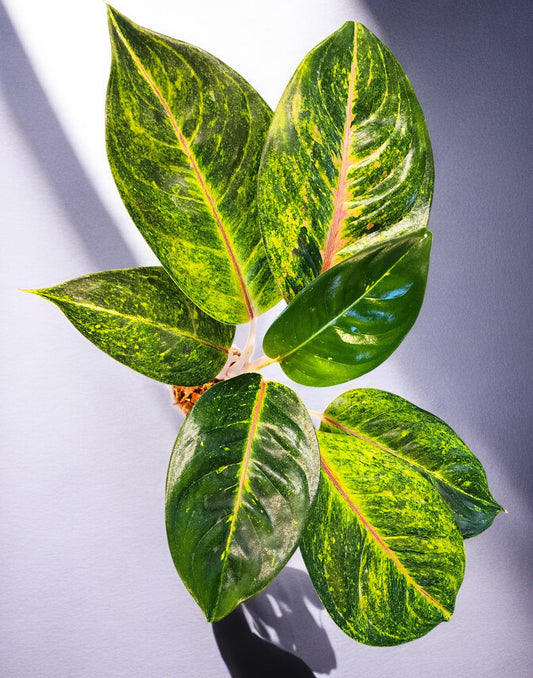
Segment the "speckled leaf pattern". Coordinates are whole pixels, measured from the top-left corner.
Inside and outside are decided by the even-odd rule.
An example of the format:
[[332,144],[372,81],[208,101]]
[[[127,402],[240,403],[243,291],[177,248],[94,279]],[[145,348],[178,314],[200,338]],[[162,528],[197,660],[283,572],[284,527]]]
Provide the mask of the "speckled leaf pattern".
[[338,262],[379,241],[425,228],[428,220],[433,188],[433,163],[431,147],[424,116],[413,90],[402,68],[387,47],[361,24],[347,22],[306,56],[291,79],[275,112],[265,146],[259,177],[259,203],[261,223],[271,267],[287,301],[323,272]]
[[263,380],[258,373],[248,373],[220,383],[208,390],[194,406],[179,433],[170,462],[167,483],[166,506],[167,535],[173,559],[181,578],[210,621],[221,619],[239,604],[264,588],[279,572],[295,549],[317,489],[320,475],[320,458],[314,429],[309,414],[296,394],[285,385]]
[[56,304],[79,331],[100,349],[127,366],[147,376],[162,382],[183,385],[202,384],[217,375],[226,362],[236,327],[221,323],[208,316],[190,301],[161,267],[145,267],[96,273],[84,276],[50,288],[30,291]]
[[165,268],[184,292],[208,314],[223,322],[241,323],[273,306],[281,296],[269,268],[257,218],[256,188],[258,165],[271,115],[270,109],[247,82],[219,60],[200,49],[141,28],[110,8],[109,19],[112,48],[112,63],[107,98],[107,145],[109,162],[121,196],[135,223]]
[[399,345],[416,320],[424,297],[431,243],[430,233],[423,231],[420,235],[408,236],[365,250],[325,272],[298,294],[271,326],[264,337],[263,347],[267,356],[278,359],[284,372],[296,382],[310,386],[328,386],[344,382],[363,375],[383,362]]
[[396,645],[422,636],[438,624],[450,618],[464,571],[464,545],[450,512],[431,483],[407,463],[357,438],[318,431],[318,436],[322,460],[322,471],[319,492],[300,545],[312,581],[326,609],[338,625],[352,638],[370,645]]
[[325,410],[321,428],[325,432],[355,436],[371,449],[377,448],[408,463],[432,483],[451,510],[457,526],[464,538],[475,536],[491,525],[495,517],[502,509],[490,493],[485,472],[481,464],[455,432],[439,418],[396,395],[375,389],[355,389],[340,395]]

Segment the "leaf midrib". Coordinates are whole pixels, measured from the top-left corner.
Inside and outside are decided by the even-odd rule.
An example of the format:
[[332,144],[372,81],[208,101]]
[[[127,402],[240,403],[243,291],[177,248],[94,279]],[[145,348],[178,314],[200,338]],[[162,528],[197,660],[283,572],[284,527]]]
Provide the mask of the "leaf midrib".
[[248,434],[246,446],[240,472],[238,489],[234,504],[231,523],[226,542],[225,548],[221,555],[221,559],[223,562],[217,599],[213,609],[213,615],[217,611],[228,561],[228,556],[236,527],[237,517],[242,501],[243,490],[245,484],[253,441],[259,420],[260,411],[263,404],[267,383],[262,377],[261,382],[252,410],[250,422],[250,429]]
[[375,527],[369,523],[363,515],[361,511],[349,495],[322,456],[321,459],[321,465],[323,470],[349,507],[350,507],[367,532],[376,543],[394,563],[395,565],[405,578],[420,594],[426,598],[436,607],[440,610],[446,620],[450,618],[452,613],[431,596],[423,587],[418,584],[390,547],[385,542]]
[[255,313],[246,285],[243,274],[223,223],[222,218],[216,206],[214,198],[209,190],[192,151],[187,141],[179,127],[168,103],[150,75],[144,67],[120,29],[112,13],[111,18],[116,31],[138,69],[160,102],[171,124],[177,139],[190,163],[209,208],[221,234],[234,269],[237,274],[249,320],[255,317]]
[[276,361],[280,362],[312,341],[316,337],[322,333],[346,313],[346,311],[352,308],[357,304],[373,290],[411,251],[411,247],[395,261],[393,265],[388,268],[372,285],[365,289],[363,293],[349,305],[344,308],[334,317],[304,341],[287,353],[277,357]]
[[382,444],[355,431],[322,413],[320,417],[323,421],[339,428],[349,435],[351,435],[407,463],[418,471],[431,476],[444,485],[450,487],[477,502],[482,502],[488,506],[496,507],[492,502],[472,494],[452,483],[437,472],[429,469],[404,456],[398,452]]
[[43,292],[35,291],[39,295],[47,298],[52,301],[77,307],[85,308],[92,311],[99,312],[122,318],[132,322],[136,322],[148,325],[171,334],[187,338],[228,354],[229,349],[210,342],[202,338],[175,327],[140,316],[136,316],[120,312],[114,309],[109,308],[87,303],[81,303],[69,298],[59,296]]
[[334,191],[335,200],[332,218],[327,235],[321,272],[328,270],[332,265],[335,257],[342,246],[341,238],[342,224],[348,214],[345,205],[348,195],[349,182],[348,175],[350,156],[350,140],[353,115],[353,107],[355,100],[355,82],[357,70],[357,27],[354,23],[354,39],[352,60],[349,78],[347,102],[345,112],[345,122],[343,132],[341,151],[341,163],[337,187]]

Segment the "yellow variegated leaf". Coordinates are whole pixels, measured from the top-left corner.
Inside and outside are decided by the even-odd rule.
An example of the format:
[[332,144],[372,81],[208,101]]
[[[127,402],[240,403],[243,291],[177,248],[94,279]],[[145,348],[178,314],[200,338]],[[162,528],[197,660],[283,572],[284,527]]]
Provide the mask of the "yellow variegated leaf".
[[319,431],[318,436],[322,462],[322,475],[318,495],[300,546],[305,562],[314,585],[325,607],[336,623],[352,638],[370,645],[396,645],[422,636],[438,624],[449,619],[453,613],[456,594],[462,581],[465,561],[463,541],[450,512],[432,484],[405,462],[357,438]]
[[175,282],[199,307],[218,320],[229,323],[243,323],[278,302],[280,295],[269,269],[256,214],[256,177],[264,139],[271,117],[269,108],[253,88],[238,74],[214,57],[200,49],[144,29],[110,8],[109,21],[112,49],[112,63],[107,96],[107,146],[110,165],[123,201],[138,228]]
[[259,179],[259,203],[261,224],[272,270],[288,302],[322,272],[359,251],[382,240],[417,231],[427,226],[433,186],[433,163],[430,142],[422,111],[406,75],[388,48],[360,23],[348,22],[306,55],[291,79],[275,112],[263,153]]
[[258,373],[248,373],[220,383],[208,390],[193,407],[178,435],[169,467],[166,496],[166,516],[168,540],[175,565],[183,581],[211,622],[223,618],[241,602],[262,590],[280,571],[296,547],[318,487],[320,464],[315,432],[309,414],[296,394],[284,385],[264,381]]

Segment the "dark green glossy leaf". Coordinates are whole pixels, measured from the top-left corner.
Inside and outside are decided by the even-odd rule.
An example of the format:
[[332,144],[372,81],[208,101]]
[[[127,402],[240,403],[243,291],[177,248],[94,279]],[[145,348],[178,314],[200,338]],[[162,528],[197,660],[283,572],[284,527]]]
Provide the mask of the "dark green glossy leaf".
[[480,462],[451,428],[440,419],[398,396],[374,389],[356,389],[345,393],[334,400],[325,411],[321,429],[325,432],[355,436],[370,448],[377,448],[408,463],[431,482],[452,511],[457,526],[464,537],[473,537],[489,527],[502,508],[493,498],[489,490],[485,473]]
[[176,286],[160,266],[100,272],[81,277],[51,288],[30,291],[55,303],[79,331],[99,348],[122,363],[143,374],[159,381],[187,386],[202,384],[215,377],[225,364],[235,331],[234,326],[223,324],[208,316],[191,302]]
[[464,570],[464,546],[450,512],[431,483],[404,461],[353,436],[337,435],[319,431],[318,436],[322,460],[322,472],[319,492],[300,545],[305,562],[314,585],[325,607],[336,623],[352,638],[370,645],[396,645],[422,636],[439,623],[450,619]]
[[265,136],[271,117],[270,109],[247,82],[218,59],[195,47],[146,30],[109,8],[109,20],[112,48],[112,63],[107,98],[107,143],[109,162],[123,201],[137,226],[165,268],[184,292],[202,309],[220,321],[231,323],[245,322],[276,303],[281,296],[269,270],[257,218],[256,177]]
[[266,355],[279,361],[284,372],[298,383],[313,386],[326,386],[340,383],[362,375],[379,365],[397,348],[415,321],[423,301],[432,235],[423,230],[419,235],[406,237],[363,251],[323,273],[299,294],[274,322],[265,335],[263,345]]
[[287,301],[332,265],[379,241],[425,228],[428,220],[433,188],[433,161],[429,137],[422,111],[406,75],[389,49],[362,25],[348,22],[306,55],[290,81],[275,112],[265,146],[259,177],[259,203],[261,223],[271,267]]
[[210,621],[221,619],[243,601],[259,592],[276,576],[295,549],[318,486],[320,464],[315,432],[308,413],[296,394],[284,385],[264,381],[258,373],[248,373],[215,385],[203,395],[193,408],[178,435],[170,463],[167,484],[166,507],[167,533],[173,559],[181,578]]

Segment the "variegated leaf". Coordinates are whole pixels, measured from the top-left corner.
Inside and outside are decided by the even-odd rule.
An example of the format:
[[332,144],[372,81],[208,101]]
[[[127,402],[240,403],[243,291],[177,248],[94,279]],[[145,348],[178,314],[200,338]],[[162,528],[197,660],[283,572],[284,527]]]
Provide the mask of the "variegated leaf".
[[109,22],[112,47],[112,64],[107,96],[107,146],[110,165],[123,201],[137,226],[165,268],[179,286],[199,307],[218,320],[229,323],[243,323],[278,302],[280,294],[269,269],[257,219],[256,194],[257,171],[271,112],[259,95],[243,78],[217,59],[197,47],[145,30],[109,7]]
[[317,489],[320,473],[320,458],[314,429],[309,414],[296,394],[284,385],[264,381],[258,373],[248,373],[220,383],[208,390],[193,407],[178,435],[170,463],[167,482],[166,505],[167,534],[173,559],[181,578],[210,621],[215,621],[229,614],[238,604],[259,592],[277,575],[295,549]]
[[320,429],[326,432],[357,437],[372,449],[377,448],[410,464],[433,484],[451,510],[458,528],[465,538],[475,536],[489,527],[502,508],[491,495],[483,466],[454,431],[447,424],[437,417],[396,395],[375,389],[354,389],[339,396],[325,409]]
[[273,272],[288,301],[321,273],[358,251],[385,239],[420,230],[427,226],[433,187],[433,163],[430,142],[422,111],[406,75],[388,48],[361,24],[348,22],[306,55],[290,81],[275,112],[265,146],[259,177],[259,200],[261,224]]
[[201,384],[215,377],[226,362],[236,328],[214,320],[194,305],[174,283],[162,267],[146,267],[103,272],[87,275],[47,289],[27,290],[49,300],[58,306],[77,329],[96,346],[120,362],[145,375],[162,382],[187,386]]
[[432,484],[407,463],[353,436],[337,435],[319,431],[318,436],[322,462],[322,472],[319,492],[300,545],[311,579],[325,607],[336,623],[352,638],[370,645],[396,645],[422,636],[453,613],[456,594],[462,581],[465,561],[463,541],[449,510]]

